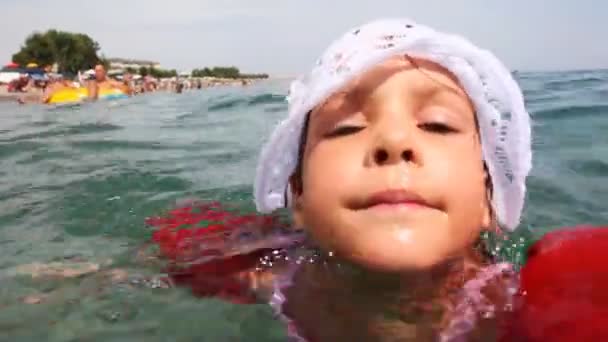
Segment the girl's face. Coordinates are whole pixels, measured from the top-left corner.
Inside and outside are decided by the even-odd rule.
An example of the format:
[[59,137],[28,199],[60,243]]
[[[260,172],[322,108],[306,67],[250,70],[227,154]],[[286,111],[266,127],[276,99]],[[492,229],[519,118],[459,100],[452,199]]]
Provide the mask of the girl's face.
[[[473,108],[466,94],[452,74],[432,62],[403,57],[388,60],[362,75],[317,108],[311,113],[302,163],[301,183],[291,187],[304,190],[295,194],[294,213],[296,224],[302,224],[322,246],[349,260],[370,268],[387,271],[426,269],[463,255],[476,241],[482,228],[490,225],[490,213],[487,199],[486,178]],[[300,182],[294,176],[292,182]]]

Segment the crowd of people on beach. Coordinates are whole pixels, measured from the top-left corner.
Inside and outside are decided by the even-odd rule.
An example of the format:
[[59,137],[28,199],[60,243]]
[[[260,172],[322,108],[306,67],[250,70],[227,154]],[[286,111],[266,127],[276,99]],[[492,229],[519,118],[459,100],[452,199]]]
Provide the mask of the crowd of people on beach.
[[85,95],[84,100],[94,101],[100,98],[100,93],[104,91],[115,91],[127,96],[131,96],[160,91],[179,93],[193,89],[201,89],[215,86],[230,85],[247,85],[252,81],[243,79],[228,79],[207,77],[197,78],[185,76],[166,78],[156,78],[149,75],[143,76],[126,72],[119,74],[109,75],[103,65],[99,64],[88,72],[79,74],[73,77],[68,77],[58,73],[52,73],[49,67],[44,68],[44,73],[33,76],[25,72],[5,83],[0,80],[0,99],[13,100],[22,104],[31,103],[47,104],[52,103],[53,96],[62,91],[68,90],[82,90]]

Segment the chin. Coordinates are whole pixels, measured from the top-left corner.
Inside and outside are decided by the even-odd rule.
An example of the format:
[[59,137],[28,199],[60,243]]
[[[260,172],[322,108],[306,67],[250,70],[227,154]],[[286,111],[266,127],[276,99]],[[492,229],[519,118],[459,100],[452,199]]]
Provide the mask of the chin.
[[[386,249],[379,249],[375,246],[366,250],[369,252],[356,254],[350,253],[349,261],[368,269],[374,271],[395,273],[402,272],[413,272],[430,270],[444,263],[446,259],[436,256],[441,253],[424,250],[426,251],[410,250],[405,253],[402,248],[397,247],[399,250],[384,248]],[[432,255],[432,257],[427,256]]]
[[383,262],[376,262],[369,265],[378,271],[389,272],[415,272],[432,270],[442,263],[440,261],[420,260],[408,260],[404,262],[403,260],[386,260]]

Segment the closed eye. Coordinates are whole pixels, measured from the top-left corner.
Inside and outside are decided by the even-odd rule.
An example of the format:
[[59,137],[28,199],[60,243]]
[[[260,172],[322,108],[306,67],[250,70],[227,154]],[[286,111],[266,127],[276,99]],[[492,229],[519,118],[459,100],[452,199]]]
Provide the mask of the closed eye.
[[422,123],[418,125],[418,127],[424,130],[433,133],[444,134],[455,133],[459,131],[451,127],[446,124],[438,122],[429,122],[427,123]]
[[343,125],[345,126],[340,126],[336,128],[328,133],[324,135],[324,137],[329,138],[333,138],[352,134],[356,133],[364,129],[366,127],[362,126],[353,126]]

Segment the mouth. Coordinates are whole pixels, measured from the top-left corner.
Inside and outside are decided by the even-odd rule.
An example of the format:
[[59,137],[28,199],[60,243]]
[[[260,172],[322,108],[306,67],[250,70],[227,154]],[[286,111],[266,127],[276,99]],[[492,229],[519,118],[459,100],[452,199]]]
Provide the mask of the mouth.
[[420,196],[414,193],[404,190],[397,189],[393,190],[388,190],[375,193],[368,197],[357,205],[353,206],[355,210],[383,210],[406,209],[412,209],[435,208]]

